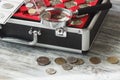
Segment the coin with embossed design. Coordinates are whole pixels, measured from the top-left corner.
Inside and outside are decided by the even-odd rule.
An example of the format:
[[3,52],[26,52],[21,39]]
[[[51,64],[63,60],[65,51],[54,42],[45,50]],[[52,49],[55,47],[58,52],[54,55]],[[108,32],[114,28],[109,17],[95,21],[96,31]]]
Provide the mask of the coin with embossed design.
[[98,57],[92,57],[88,60],[93,64],[97,64],[101,63],[101,59]]
[[49,58],[44,56],[40,56],[42,57],[37,58],[37,63],[42,66],[48,65],[50,62]]
[[64,58],[60,57],[59,57],[55,59],[55,63],[61,65],[66,63],[67,62]]
[[65,63],[67,64],[63,64],[62,67],[64,70],[69,70],[73,69],[73,66],[69,65],[71,64]]
[[2,3],[2,8],[7,9],[11,9],[15,6],[13,4],[9,3],[4,3],[3,5]]
[[57,71],[56,70],[52,68],[48,68],[47,70],[46,68],[46,72],[50,75],[52,75],[56,73]]
[[116,64],[119,63],[119,59],[118,58],[114,56],[111,56],[107,58],[107,61],[112,64]]

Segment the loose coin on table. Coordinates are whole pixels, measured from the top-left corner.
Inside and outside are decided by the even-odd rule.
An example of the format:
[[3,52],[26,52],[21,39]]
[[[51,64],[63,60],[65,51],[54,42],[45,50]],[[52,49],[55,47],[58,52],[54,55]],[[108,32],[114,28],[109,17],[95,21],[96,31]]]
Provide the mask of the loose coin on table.
[[9,3],[4,3],[3,5],[2,3],[2,8],[5,9],[11,9],[15,6],[13,4]]
[[70,64],[72,64],[76,62],[77,62],[78,59],[74,57],[68,57],[67,60]]
[[64,70],[72,70],[73,68],[74,67],[67,63],[65,64],[63,64],[62,67]]
[[54,6],[54,5],[62,3],[62,1],[60,0],[50,0],[51,5]]
[[48,68],[47,70],[46,68],[46,72],[50,75],[52,75],[56,73],[57,71],[56,70],[52,68]]
[[66,63],[67,62],[64,58],[60,57],[59,57],[55,59],[55,63],[61,65]]
[[37,58],[37,63],[42,66],[44,66],[50,64],[50,61],[48,57],[40,56],[42,57]]
[[119,59],[117,57],[113,56],[110,57],[109,58],[108,56],[107,61],[112,64],[116,64],[119,63]]
[[93,64],[97,64],[101,63],[101,59],[98,57],[92,57],[88,60]]
[[84,63],[83,59],[78,58],[77,62],[73,63],[76,65],[80,65],[84,64]]

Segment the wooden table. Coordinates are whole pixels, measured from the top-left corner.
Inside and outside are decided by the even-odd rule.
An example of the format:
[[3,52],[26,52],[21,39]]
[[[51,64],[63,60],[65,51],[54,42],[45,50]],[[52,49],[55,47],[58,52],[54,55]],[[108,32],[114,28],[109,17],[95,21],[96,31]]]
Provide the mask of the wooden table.
[[[107,62],[106,59],[109,56],[117,56],[120,60],[120,1],[118,0],[111,0],[113,4],[113,7],[109,12],[105,19],[103,25],[102,23],[103,28],[101,29],[100,33],[96,39],[88,55],[83,56],[83,55],[58,51],[41,48],[35,47],[31,47],[23,45],[18,44],[8,43],[0,41],[0,80],[81,80],[120,80],[120,63],[114,65]],[[69,56],[73,56],[82,58],[83,60],[84,58],[85,63],[84,65],[76,66],[72,69],[74,70],[67,71],[63,70],[61,66],[54,63],[54,59],[57,57],[61,57],[60,56],[65,58]],[[46,66],[41,66],[37,65],[36,60],[39,56],[46,56],[50,57],[51,62],[52,61],[50,65]],[[92,56],[96,56],[101,58],[102,61],[103,62],[97,65],[94,65],[89,62],[89,58]],[[57,70],[57,73],[54,75],[49,75],[44,71],[48,68],[52,68],[51,67]]]

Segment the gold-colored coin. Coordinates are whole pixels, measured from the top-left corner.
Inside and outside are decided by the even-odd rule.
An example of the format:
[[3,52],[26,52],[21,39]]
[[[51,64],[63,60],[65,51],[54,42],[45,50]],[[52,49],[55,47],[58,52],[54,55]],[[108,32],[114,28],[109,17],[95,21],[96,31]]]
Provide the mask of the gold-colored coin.
[[59,57],[55,59],[55,63],[61,65],[65,64],[67,62],[64,58],[60,57]]
[[77,65],[81,65],[84,64],[84,60],[79,58],[78,59],[76,63],[73,64]]
[[113,56],[110,57],[109,58],[108,56],[107,61],[112,64],[116,64],[119,63],[119,59],[117,57]]
[[88,60],[93,64],[97,64],[101,63],[101,59],[98,57],[92,57]]
[[36,11],[37,10],[32,8],[28,10],[28,13],[31,15],[35,15]]

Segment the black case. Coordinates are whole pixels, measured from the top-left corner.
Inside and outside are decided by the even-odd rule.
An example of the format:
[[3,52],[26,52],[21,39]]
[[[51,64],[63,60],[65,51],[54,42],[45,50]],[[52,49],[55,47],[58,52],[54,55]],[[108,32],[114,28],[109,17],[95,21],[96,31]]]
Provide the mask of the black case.
[[[37,22],[25,20],[15,18],[11,18],[5,25],[1,25],[0,28],[0,36],[1,36],[0,40],[17,43],[24,44],[32,46],[39,46],[49,48],[62,50],[67,51],[79,53],[83,53],[89,50],[97,33],[104,18],[108,11],[111,6],[111,4],[109,0],[106,0],[105,4],[104,6],[104,2],[102,6],[100,4],[92,9],[93,8],[84,9],[79,12],[79,14],[90,13],[91,17],[90,18],[85,26],[85,28],[83,29],[74,28],[66,27],[66,31],[67,35],[66,37],[57,36],[56,33],[56,29],[54,28],[50,28],[46,26],[45,26],[39,22]],[[107,8],[106,5],[109,5]],[[92,11],[93,10],[95,11]],[[83,13],[80,13],[81,12]]]

